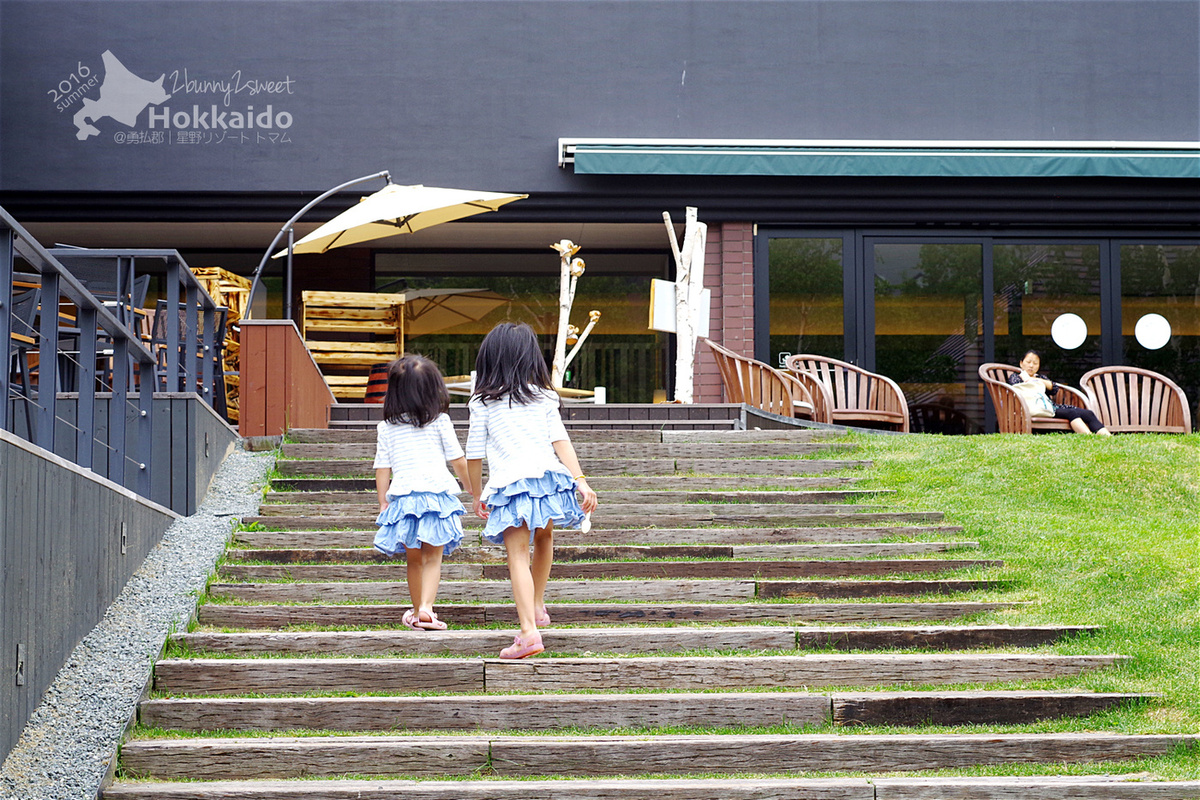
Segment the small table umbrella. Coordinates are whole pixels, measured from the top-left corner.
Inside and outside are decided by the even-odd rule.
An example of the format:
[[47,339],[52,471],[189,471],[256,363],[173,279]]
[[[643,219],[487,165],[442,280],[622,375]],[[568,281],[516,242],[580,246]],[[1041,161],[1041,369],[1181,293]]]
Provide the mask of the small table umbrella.
[[490,290],[465,288],[467,289],[431,289],[407,291],[396,295],[403,302],[400,324],[399,350],[404,351],[404,337],[434,333],[464,323],[478,320],[497,307],[508,301],[505,297]]

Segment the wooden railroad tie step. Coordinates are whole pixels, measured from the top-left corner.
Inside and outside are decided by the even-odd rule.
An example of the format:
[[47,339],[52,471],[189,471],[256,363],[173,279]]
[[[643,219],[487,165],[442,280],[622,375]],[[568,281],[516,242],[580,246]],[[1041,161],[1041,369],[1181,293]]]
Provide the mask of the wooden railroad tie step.
[[[869,467],[872,463],[866,460],[801,458],[782,459],[675,458],[627,458],[585,461],[584,467],[589,475],[676,475],[682,473],[717,476],[726,475],[787,476],[820,474],[840,470]],[[281,460],[276,463],[277,472],[284,477],[365,477],[373,474],[373,462],[369,460]]]
[[273,658],[163,659],[155,666],[155,690],[175,694],[225,695],[246,693],[291,694],[322,691],[408,693],[419,691],[504,693],[508,692],[652,689],[701,690],[717,686],[728,688],[979,684],[1065,677],[1117,664],[1129,659],[1118,655],[1067,655],[1012,653],[987,654],[936,653],[930,654],[819,654],[796,656],[647,657],[619,658],[537,658],[517,661],[471,658],[411,658],[400,663],[390,658]]
[[[556,624],[595,625],[766,622],[789,624],[819,623],[832,624],[866,623],[939,622],[1012,608],[1019,602],[958,602],[864,603],[674,603],[658,604],[550,603],[547,608]],[[253,629],[280,628],[296,625],[326,625],[397,628],[410,605],[229,605],[208,602],[197,609],[199,624],[212,627]],[[437,611],[442,620],[453,625],[516,624],[516,614],[512,603],[492,605],[438,604]]]
[[648,728],[703,728],[770,727],[784,724],[813,726],[941,724],[1023,724],[1071,716],[1085,716],[1126,704],[1151,699],[1146,695],[1054,692],[926,692],[885,693],[731,692],[581,695],[524,695],[447,697],[214,698],[150,699],[139,704],[139,720],[141,725],[172,730],[202,731],[221,730],[258,731],[318,730],[357,732],[420,731],[478,731]]
[[[633,600],[665,602],[725,602],[736,600],[795,598],[860,598],[962,593],[969,591],[993,591],[1007,588],[1007,582],[991,580],[820,580],[658,579],[600,580],[553,579],[548,584],[549,602],[578,601],[626,602]],[[213,597],[253,602],[390,602],[409,596],[406,582],[220,583],[211,585],[208,590]],[[507,580],[487,581],[441,581],[438,599],[444,603],[476,602],[485,603],[511,602],[511,589]]]
[[[612,736],[592,737],[418,736],[144,740],[127,742],[121,754],[126,774],[161,779],[208,780],[255,779],[356,775],[467,776],[487,767],[500,776],[597,776],[627,774],[750,773],[929,770],[997,764],[1115,761],[1163,755],[1182,745],[1197,745],[1195,735],[1073,734],[850,735],[840,734],[715,736]],[[530,798],[528,783],[517,783]]]
[[[716,503],[727,504],[750,503],[760,504],[835,503],[851,500],[871,500],[893,494],[895,490],[877,489],[815,488],[799,490],[730,490],[726,491],[665,489],[653,490],[602,490],[592,485],[597,492],[603,491],[605,505]],[[294,511],[296,507],[313,505],[328,507],[338,513],[362,513],[364,508],[372,509],[377,505],[376,491],[352,492],[291,492],[269,492],[265,495],[263,509],[282,507]],[[466,492],[457,495],[464,504],[472,497]]]
[[[727,518],[736,525],[746,517],[769,515],[784,517],[797,514],[841,512],[852,513],[889,510],[882,506],[857,503],[824,502],[819,498],[830,493],[817,493],[817,502],[762,503],[701,503],[687,504],[671,502],[657,503],[608,503],[594,515],[598,522],[602,516],[622,516],[645,515],[652,516],[677,515],[687,519],[711,521]],[[372,526],[379,507],[373,503],[357,503],[348,505],[287,503],[261,505],[258,518],[282,517],[347,518],[369,517]],[[476,519],[469,511],[464,517],[464,523]]]
[[[733,506],[724,507],[697,504],[689,507],[671,506],[660,512],[640,510],[635,506],[606,506],[597,511],[594,524],[609,529],[646,527],[713,526],[727,527],[736,525],[765,526],[868,525],[878,523],[919,524],[940,522],[943,518],[942,512],[912,512],[859,510],[869,507],[830,505]],[[317,530],[324,529],[375,530],[376,514],[338,516],[320,513],[304,516],[263,515],[246,517],[242,520],[246,525],[258,524],[268,529],[281,530]],[[462,516],[463,527],[469,531],[483,528],[483,521],[470,512]]]
[[[990,560],[912,559],[864,559],[807,561],[799,560],[770,561],[742,560],[557,562],[552,573],[557,579],[661,578],[789,578],[871,576],[938,573],[967,569],[999,568],[1004,562]],[[345,581],[406,580],[406,564],[398,562],[381,564],[301,564],[267,565],[225,564],[217,572],[222,579],[254,581],[289,579],[300,581]],[[483,580],[508,580],[509,570],[507,564],[454,564],[443,567],[443,577],[448,579]]]
[[[569,417],[563,420],[564,425],[569,433],[590,432],[606,433],[615,432],[619,434],[634,431],[647,431],[659,433],[713,433],[740,436],[746,431],[739,429],[739,419],[725,412],[720,415],[702,419],[594,419]],[[379,419],[345,419],[334,416],[330,421],[330,430],[361,430],[376,431]],[[469,429],[469,419],[456,419],[452,417],[452,422],[456,431],[465,432]],[[331,410],[337,415],[338,409],[335,405]]]
[[[677,490],[681,491],[748,490],[758,491],[848,487],[862,479],[855,477],[812,475],[788,476],[664,476],[610,475],[589,478],[589,482],[598,493],[613,490]],[[375,491],[374,478],[294,478],[274,478],[269,482],[272,488],[283,493],[305,492],[342,494],[371,493]]]
[[[884,525],[873,527],[856,526],[784,527],[633,528],[613,529],[597,525],[587,534],[572,530],[556,530],[554,536],[556,551],[564,546],[589,546],[616,543],[623,545],[688,545],[699,544],[744,545],[760,544],[874,542],[895,537],[951,536],[963,533],[961,526],[937,525]],[[375,534],[374,528],[365,530],[236,531],[233,539],[245,547],[318,548],[371,548]],[[476,530],[464,534],[463,548],[481,546],[481,536]]]
[[[593,442],[579,441],[575,448],[582,463],[589,465],[597,461],[609,459],[615,460],[651,458],[709,458],[726,459],[791,457],[819,453],[849,453],[857,448],[851,444],[832,442],[784,442],[658,443]],[[375,445],[373,441],[369,443],[282,444],[280,453],[284,459],[361,460],[375,457]]]
[[[805,649],[874,650],[893,648],[960,649],[983,647],[1036,647],[1098,631],[1098,626],[1028,626],[983,625],[979,626],[827,627],[722,626],[714,627],[679,626],[670,628],[547,628],[541,634],[549,652],[656,653],[684,650],[782,650]],[[261,632],[196,632],[172,636],[172,643],[199,654],[386,655],[390,654],[491,655],[512,642],[513,630],[468,630],[418,631],[400,630],[265,633]]]
[[1200,781],[1175,781],[1141,780],[1141,776],[1033,776],[1015,777],[921,778],[838,778],[618,779],[583,779],[568,781],[496,781],[326,780],[299,782],[256,780],[250,783],[215,781],[195,783],[117,783],[105,790],[103,800],[222,800],[236,796],[252,800],[528,800],[532,798],[553,798],[557,800],[644,800],[649,797],[665,800],[760,800],[764,798],[791,798],[795,800],[944,800],[952,797],[985,800],[1194,800],[1200,796]]
[[[836,439],[842,436],[841,432],[814,429],[719,431],[699,431],[647,429],[643,430],[594,430],[580,429],[570,433],[572,440],[578,442],[667,443],[734,443],[757,442],[800,442],[818,440]],[[298,444],[356,443],[373,445],[376,441],[375,422],[369,428],[355,429],[293,429],[287,432],[288,441]]]
[[[788,559],[836,559],[910,556],[959,550],[974,550],[979,548],[978,542],[921,542],[788,544],[770,545],[610,545],[598,544],[593,546],[573,545],[555,546],[554,563],[593,561],[664,559],[760,560],[769,561]],[[372,564],[402,561],[404,556],[391,556],[375,549],[364,539],[361,547],[289,548],[251,549],[231,548],[226,551],[226,563],[265,562],[284,564]],[[495,546],[462,546],[443,561],[443,569],[456,564],[468,565],[505,564],[505,549]]]

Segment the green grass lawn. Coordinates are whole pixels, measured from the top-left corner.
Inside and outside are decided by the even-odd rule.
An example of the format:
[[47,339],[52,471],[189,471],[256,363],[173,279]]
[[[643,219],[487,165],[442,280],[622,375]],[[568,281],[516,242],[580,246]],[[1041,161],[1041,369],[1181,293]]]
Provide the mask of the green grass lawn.
[[1060,652],[1112,652],[1133,657],[1129,665],[1091,677],[1085,685],[1096,690],[1161,692],[1163,701],[1120,716],[1120,730],[1143,733],[1194,733],[1200,730],[1200,435],[1170,436],[1131,435],[1108,438],[1072,435],[942,437],[926,435],[904,437],[856,435],[857,456],[874,460],[861,485],[898,490],[888,503],[895,508],[944,510],[947,523],[963,525],[964,537],[980,541],[979,557],[1004,559],[1006,566],[999,575],[1013,580],[1016,593],[1033,604],[992,615],[994,621],[1015,624],[1059,623],[1104,625],[1102,633],[1055,647]]

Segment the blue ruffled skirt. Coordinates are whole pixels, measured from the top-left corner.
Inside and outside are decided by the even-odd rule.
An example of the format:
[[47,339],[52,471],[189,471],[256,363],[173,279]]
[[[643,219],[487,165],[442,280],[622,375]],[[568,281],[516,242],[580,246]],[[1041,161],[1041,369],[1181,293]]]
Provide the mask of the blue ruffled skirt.
[[393,556],[403,553],[407,547],[419,548],[424,544],[444,547],[444,556],[449,556],[461,543],[463,532],[460,518],[466,511],[456,496],[446,493],[424,492],[414,492],[409,494],[392,498],[388,506],[376,519],[376,524],[380,526],[374,540],[374,547],[384,553]]
[[521,479],[494,491],[487,502],[490,513],[482,534],[484,539],[494,544],[503,544],[505,530],[523,525],[529,526],[531,544],[534,531],[553,521],[558,527],[578,528],[585,517],[575,494],[575,481],[564,473],[551,470],[536,478]]

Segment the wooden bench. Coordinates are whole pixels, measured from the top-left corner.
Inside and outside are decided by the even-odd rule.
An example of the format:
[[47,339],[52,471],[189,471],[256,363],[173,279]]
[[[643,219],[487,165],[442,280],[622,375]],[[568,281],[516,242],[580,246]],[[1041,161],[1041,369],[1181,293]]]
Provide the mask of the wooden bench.
[[787,357],[786,367],[794,377],[810,376],[823,386],[830,404],[829,421],[838,424],[860,425],[893,429],[909,433],[910,425],[907,401],[900,387],[893,381],[885,376],[870,372],[855,365],[828,357],[804,354]]
[[[1006,381],[1008,376],[1020,372],[1018,367],[996,363],[985,363],[979,367],[978,374],[988,390],[988,394],[995,412],[1000,433],[1072,432],[1069,420],[1050,417],[1031,417],[1027,407],[1016,389]],[[1083,393],[1066,385],[1058,384],[1058,394],[1050,399],[1057,403],[1095,411]]]
[[330,388],[338,399],[363,400],[371,366],[399,357],[402,332],[403,299],[396,294],[322,291],[303,291],[302,298],[300,328],[305,345],[321,369]]
[[790,418],[801,418],[828,423],[827,415],[823,415],[819,409],[828,407],[827,398],[821,396],[816,403],[809,388],[814,382],[796,378],[761,362],[739,354],[705,339],[705,343],[712,351],[721,375],[728,402],[745,404],[767,412]]
[[1125,366],[1109,366],[1091,370],[1082,376],[1081,384],[1091,406],[1103,424],[1112,432],[1190,433],[1192,429],[1190,409],[1187,399],[1181,388],[1167,377],[1148,370]]

